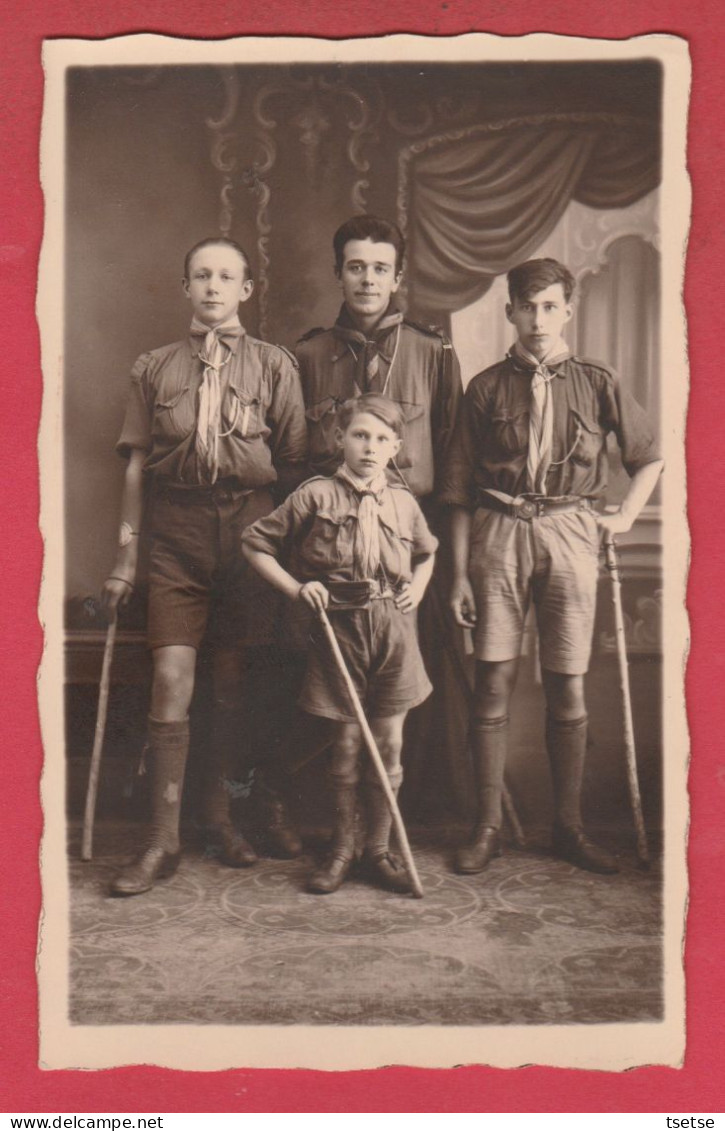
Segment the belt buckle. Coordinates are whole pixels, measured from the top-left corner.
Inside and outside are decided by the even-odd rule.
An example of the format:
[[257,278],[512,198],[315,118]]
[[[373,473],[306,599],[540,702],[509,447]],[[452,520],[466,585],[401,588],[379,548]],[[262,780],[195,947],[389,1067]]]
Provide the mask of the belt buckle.
[[516,513],[519,518],[526,521],[531,521],[537,513],[537,504],[529,500],[524,500],[518,504]]

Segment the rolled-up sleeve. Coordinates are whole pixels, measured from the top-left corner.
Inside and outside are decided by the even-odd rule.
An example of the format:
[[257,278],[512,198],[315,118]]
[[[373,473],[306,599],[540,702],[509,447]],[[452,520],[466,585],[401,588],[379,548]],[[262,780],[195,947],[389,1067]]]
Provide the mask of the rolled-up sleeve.
[[279,349],[272,365],[272,388],[267,417],[271,430],[270,445],[276,467],[303,464],[307,455],[307,433],[305,412],[301,386],[297,365],[285,351]]
[[277,559],[287,558],[297,533],[301,528],[304,517],[297,494],[290,496],[272,512],[246,528],[242,534],[242,543],[250,549],[271,555]]
[[661,458],[661,452],[650,417],[624,386],[615,374],[609,373],[604,389],[605,402],[604,407],[605,420],[609,430],[614,431],[620,448],[623,466],[629,475],[633,476],[640,468]]
[[433,554],[437,551],[440,542],[432,533],[420,508],[413,499],[414,504],[413,525],[412,532],[413,536],[412,551],[412,558],[414,559]]
[[150,451],[152,445],[151,426],[151,410],[148,399],[148,386],[147,377],[150,355],[146,352],[135,363],[131,372],[131,385],[127,402],[124,421],[119,439],[116,445],[116,452],[127,459],[133,449],[139,449],[146,452]]

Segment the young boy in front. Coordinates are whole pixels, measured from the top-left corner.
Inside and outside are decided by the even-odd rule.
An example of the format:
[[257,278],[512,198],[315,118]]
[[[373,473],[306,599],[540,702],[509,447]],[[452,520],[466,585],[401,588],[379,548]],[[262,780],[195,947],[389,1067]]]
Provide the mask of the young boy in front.
[[[397,404],[378,394],[367,394],[347,402],[339,412],[337,438],[343,461],[331,478],[320,477],[307,481],[272,514],[254,523],[243,535],[244,554],[261,576],[293,600],[304,602],[312,611],[327,609],[347,665],[366,712],[394,792],[402,782],[401,751],[404,724],[408,710],[424,700],[431,691],[418,646],[415,613],[432,574],[437,541],[430,532],[415,497],[404,486],[388,484],[385,469],[398,452],[402,438],[402,416]],[[310,880],[307,890],[321,895],[337,891],[349,871],[355,855],[355,817],[362,742],[360,729],[323,633],[314,634],[300,704],[308,712],[336,721],[330,772],[336,823],[329,855]],[[364,862],[368,872],[383,888],[403,893],[410,890],[405,871],[389,850],[391,817],[371,765],[366,774],[368,817]]]
[[[500,852],[501,798],[508,741],[509,703],[515,682],[525,617],[531,599],[536,609],[543,684],[547,707],[546,742],[554,786],[555,820],[552,843],[554,853],[578,867],[603,874],[618,871],[616,860],[590,841],[582,829],[580,799],[587,735],[584,677],[590,658],[597,588],[599,543],[602,530],[615,534],[629,531],[651,493],[663,468],[650,425],[644,412],[605,365],[572,356],[561,333],[572,314],[573,275],[553,258],[527,261],[509,271],[507,317],[519,335],[507,358],[473,378],[468,386],[441,493],[441,501],[451,506],[454,571],[451,605],[457,623],[474,631],[476,674],[472,727],[478,815],[471,841],[457,853],[456,871],[478,873]],[[607,434],[615,434],[631,483],[618,512],[604,516],[593,510],[607,488]]]

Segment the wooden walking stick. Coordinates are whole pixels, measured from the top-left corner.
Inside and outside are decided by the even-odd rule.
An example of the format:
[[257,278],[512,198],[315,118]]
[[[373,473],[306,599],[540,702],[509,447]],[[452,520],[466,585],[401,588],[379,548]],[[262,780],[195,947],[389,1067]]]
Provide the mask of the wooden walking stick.
[[94,821],[100,771],[101,757],[106,725],[110,680],[110,674],[117,627],[117,614],[113,609],[107,633],[103,657],[97,716],[86,797],[82,840],[81,859],[87,861],[92,860],[92,846]]
[[605,550],[606,566],[612,580],[612,603],[614,608],[615,626],[620,682],[623,704],[624,726],[624,740],[628,785],[636,833],[638,859],[643,867],[648,868],[650,861],[641,803],[637,766],[626,643],[621,593],[621,578],[614,536],[607,531],[605,538]]
[[335,634],[325,610],[320,608],[318,615],[334,656],[339,673],[343,679],[350,698],[357,721],[360,727],[382,789],[389,807],[407,873],[410,879],[413,893],[416,898],[422,898],[424,893],[417,871],[395,795],[392,791],[384,765],[372,732],[366,718],[358,695],[346,665]]

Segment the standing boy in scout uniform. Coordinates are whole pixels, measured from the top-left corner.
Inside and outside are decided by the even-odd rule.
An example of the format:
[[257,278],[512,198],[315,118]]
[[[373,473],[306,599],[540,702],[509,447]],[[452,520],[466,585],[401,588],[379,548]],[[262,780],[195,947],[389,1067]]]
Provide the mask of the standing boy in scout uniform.
[[[194,687],[197,650],[209,626],[214,642],[214,739],[207,761],[202,813],[210,838],[220,846],[222,862],[237,867],[253,864],[256,855],[230,819],[230,797],[238,771],[238,755],[247,733],[240,701],[244,642],[253,640],[262,627],[254,617],[270,603],[240,552],[243,528],[275,508],[270,488],[281,475],[296,476],[306,456],[306,424],[296,365],[285,350],[249,337],[239,322],[237,306],[251,297],[253,285],[246,253],[235,242],[215,237],[195,245],[185,258],[183,288],[194,312],[188,338],[142,355],[133,367],[130,395],[118,450],[128,461],[121,512],[120,546],[112,573],[104,585],[104,602],[110,610],[126,603],[135,584],[145,485],[150,489],[149,531],[151,542],[147,639],[154,665],[148,733],[152,778],[152,825],[142,852],[111,884],[114,895],[133,895],[150,889],[157,879],[176,870],[180,854],[179,827],[183,783],[189,743],[189,709]],[[273,802],[273,817],[280,826],[278,802]],[[288,836],[286,847],[293,853],[298,847]]]
[[311,469],[317,474],[332,475],[342,459],[336,439],[338,410],[348,399],[367,393],[379,393],[398,403],[405,423],[404,443],[395,461],[404,482],[420,501],[432,493],[450,442],[462,392],[459,365],[449,340],[438,330],[421,327],[403,316],[395,302],[404,267],[405,241],[396,225],[366,214],[349,219],[334,234],[335,273],[342,289],[343,303],[334,326],[330,330],[313,329],[296,346],[308,424]]
[[[552,845],[555,854],[583,869],[606,874],[618,871],[616,861],[588,839],[582,828],[580,797],[587,738],[584,680],[590,657],[597,588],[599,539],[602,529],[614,535],[630,530],[660,476],[662,465],[647,416],[606,366],[572,356],[560,333],[572,314],[573,275],[553,258],[525,262],[510,271],[507,317],[519,335],[507,358],[476,376],[468,386],[441,493],[441,501],[452,506],[453,585],[450,604],[458,624],[473,629],[477,663],[472,732],[479,813],[471,841],[457,852],[456,869],[463,873],[480,872],[500,851],[501,799],[508,740],[509,704],[515,681],[526,612],[532,598],[536,609],[543,683],[547,706],[546,743],[554,785],[555,817]],[[607,488],[606,437],[614,432],[632,483],[617,513],[603,516],[592,509]]]

